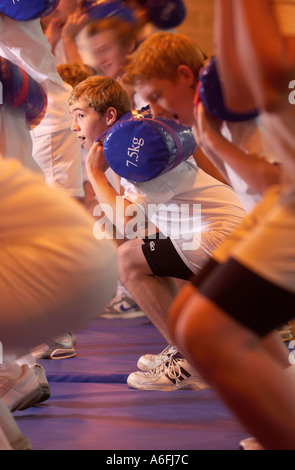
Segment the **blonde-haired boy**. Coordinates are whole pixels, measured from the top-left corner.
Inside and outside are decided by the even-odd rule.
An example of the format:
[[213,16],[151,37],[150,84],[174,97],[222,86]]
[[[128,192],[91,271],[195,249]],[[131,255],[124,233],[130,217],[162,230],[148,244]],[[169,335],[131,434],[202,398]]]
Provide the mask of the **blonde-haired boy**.
[[112,106],[116,111],[116,119],[118,119],[130,110],[130,102],[127,93],[117,81],[109,77],[95,76],[88,78],[76,86],[72,92],[69,99],[69,104],[71,107],[77,102],[84,102],[87,106],[95,111],[98,115],[103,116]]
[[[245,213],[234,191],[228,186],[209,176],[190,161],[182,162],[178,167],[149,181],[134,183],[123,178],[119,181],[121,191],[116,191],[109,183],[105,173],[108,166],[105,160],[102,145],[94,142],[114,125],[121,114],[118,110],[123,101],[127,110],[126,93],[120,85],[109,77],[96,77],[88,79],[73,91],[70,101],[70,107],[73,118],[72,129],[82,141],[82,146],[89,151],[87,159],[87,167],[89,179],[97,196],[98,203],[107,205],[114,217],[116,226],[122,231],[126,241],[118,247],[118,251],[120,280],[132,298],[170,344],[170,337],[167,326],[167,313],[177,291],[173,278],[187,280],[204,266],[210,258],[210,254],[243,219]],[[196,372],[184,358],[177,356],[175,348],[171,351],[169,367],[176,371],[181,367],[186,373],[174,381],[167,378],[165,370],[158,370],[156,374],[148,374],[146,370],[131,374],[128,380],[130,386],[142,389],[178,390],[187,388],[198,389],[206,387]],[[128,229],[132,222],[131,209],[143,214],[155,227],[155,232],[163,232],[158,236],[149,239],[144,231],[136,238],[129,236]],[[194,207],[201,204],[200,225],[196,224]],[[117,205],[119,199],[125,209],[122,218],[117,217]],[[180,220],[183,213],[182,205],[186,207],[185,220]]]

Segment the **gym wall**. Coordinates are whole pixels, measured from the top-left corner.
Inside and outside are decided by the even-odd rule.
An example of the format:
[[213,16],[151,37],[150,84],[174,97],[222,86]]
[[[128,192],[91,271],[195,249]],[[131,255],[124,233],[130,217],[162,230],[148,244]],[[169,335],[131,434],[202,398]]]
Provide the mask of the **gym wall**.
[[189,36],[209,55],[213,54],[214,50],[213,28],[214,16],[214,0],[184,0],[187,8],[187,16],[185,21],[177,28],[178,32]]

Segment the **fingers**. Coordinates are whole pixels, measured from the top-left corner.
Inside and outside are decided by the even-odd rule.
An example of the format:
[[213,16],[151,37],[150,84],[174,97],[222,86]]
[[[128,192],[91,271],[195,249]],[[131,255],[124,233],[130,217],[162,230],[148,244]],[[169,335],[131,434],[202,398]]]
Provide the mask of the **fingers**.
[[77,27],[82,29],[89,21],[89,17],[88,17],[87,13],[83,13],[80,11],[76,11],[68,16],[67,22],[68,26],[70,24]]
[[203,103],[199,102],[195,105],[194,112],[195,123],[193,126],[193,133],[196,141],[200,146],[201,144],[201,135],[202,127],[204,116],[204,108]]
[[87,170],[93,174],[97,171],[101,171],[105,172],[109,166],[105,159],[103,145],[101,141],[100,140],[95,142],[94,142],[88,154],[87,160],[86,161]]
[[92,146],[90,150],[90,152],[94,153],[95,151],[102,150],[103,152],[103,145],[101,140],[97,140],[99,141],[95,141]]

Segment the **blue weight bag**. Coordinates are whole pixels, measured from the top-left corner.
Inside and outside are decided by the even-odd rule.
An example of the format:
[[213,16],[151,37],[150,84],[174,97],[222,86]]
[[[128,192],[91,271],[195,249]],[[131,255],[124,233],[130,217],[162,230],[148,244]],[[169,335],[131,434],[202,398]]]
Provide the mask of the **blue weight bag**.
[[13,19],[19,21],[27,21],[46,16],[50,14],[55,10],[58,5],[60,0],[0,0],[0,12]]
[[147,0],[144,6],[147,10],[149,16],[149,20],[157,27],[162,30],[166,30],[174,28],[178,26],[185,20],[187,13],[185,3],[181,0]]
[[2,104],[10,109],[21,110],[25,113],[26,118],[29,123],[33,125],[37,125],[43,117],[47,108],[47,96],[41,85],[38,83],[21,68],[9,61],[1,57],[0,58],[0,79],[3,102]]
[[84,9],[88,15],[90,19],[94,21],[103,19],[109,17],[115,17],[136,26],[136,20],[135,15],[132,9],[126,4],[119,0],[87,0],[84,4]]
[[120,176],[132,182],[143,182],[151,180],[175,168],[181,163],[193,155],[197,147],[191,128],[186,127],[177,123],[174,121],[162,118],[152,118],[148,110],[140,112],[133,111],[124,115],[107,133],[104,143],[105,158],[111,169]]
[[254,109],[247,113],[243,113],[233,112],[228,109],[225,103],[223,94],[221,81],[218,73],[216,59],[214,56],[205,68],[201,71],[199,79],[199,97],[207,111],[212,115],[221,120],[231,122],[241,122],[250,120],[256,118],[258,114],[257,110]]

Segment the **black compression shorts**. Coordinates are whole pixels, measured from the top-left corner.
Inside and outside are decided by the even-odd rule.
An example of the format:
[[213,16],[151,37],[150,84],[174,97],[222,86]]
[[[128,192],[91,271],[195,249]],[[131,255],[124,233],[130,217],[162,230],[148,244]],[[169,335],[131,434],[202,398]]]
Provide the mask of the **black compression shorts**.
[[156,239],[152,240],[148,239],[143,239],[144,243],[142,246],[143,253],[154,275],[160,277],[164,277],[166,276],[185,280],[189,280],[193,275],[193,273],[184,262],[179,255],[169,237],[164,239]]
[[219,264],[212,259],[199,275],[192,278],[191,282],[198,288],[198,292],[207,298],[211,300],[223,310],[234,318],[246,327],[252,330],[262,338],[272,331],[295,317],[295,294],[263,278],[259,275],[250,270],[231,257],[225,264]]

